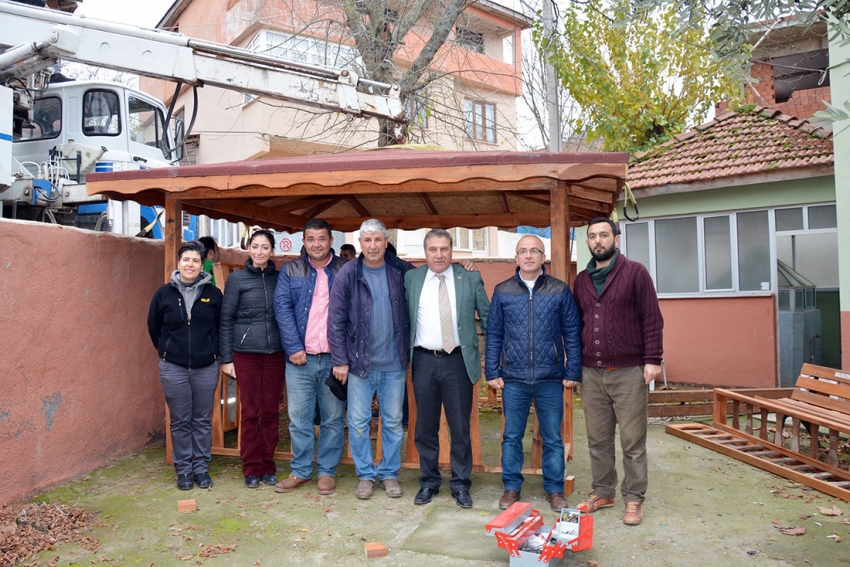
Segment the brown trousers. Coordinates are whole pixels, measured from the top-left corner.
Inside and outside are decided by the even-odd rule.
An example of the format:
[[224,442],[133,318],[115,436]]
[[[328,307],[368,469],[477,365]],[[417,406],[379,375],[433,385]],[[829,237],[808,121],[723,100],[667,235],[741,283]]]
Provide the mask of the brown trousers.
[[585,417],[592,476],[592,490],[600,497],[614,499],[618,480],[615,459],[615,434],[618,423],[623,460],[624,479],[621,486],[621,492],[624,502],[643,501],[648,484],[648,474],[646,444],[647,424],[648,389],[643,376],[643,367],[637,366],[606,370],[583,366],[581,396]]

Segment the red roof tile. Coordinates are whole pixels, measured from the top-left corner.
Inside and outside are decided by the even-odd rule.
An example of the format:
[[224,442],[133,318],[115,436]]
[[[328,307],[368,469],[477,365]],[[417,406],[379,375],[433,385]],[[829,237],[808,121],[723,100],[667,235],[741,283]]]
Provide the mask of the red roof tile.
[[832,132],[804,120],[799,120],[773,109],[757,107],[751,111],[724,114],[669,141],[635,155],[629,167],[628,180],[632,189],[733,177],[740,175],[807,167],[834,163]]

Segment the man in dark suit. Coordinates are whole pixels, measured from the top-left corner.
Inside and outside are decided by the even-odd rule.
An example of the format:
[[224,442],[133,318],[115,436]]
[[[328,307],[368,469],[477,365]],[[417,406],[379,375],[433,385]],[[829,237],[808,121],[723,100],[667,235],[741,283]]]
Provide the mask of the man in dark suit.
[[481,378],[481,364],[475,318],[476,311],[485,332],[490,303],[487,297],[480,274],[452,264],[452,237],[444,229],[432,229],[425,235],[424,245],[427,264],[405,274],[405,291],[411,324],[412,370],[413,389],[418,410],[415,428],[415,442],[420,455],[421,487],[414,500],[414,504],[425,505],[438,493],[442,480],[438,465],[441,410],[444,406],[451,437],[451,479],[449,483],[455,501],[461,508],[471,508],[473,503],[469,492],[471,485],[472,453],[470,435],[470,417],[475,384]]

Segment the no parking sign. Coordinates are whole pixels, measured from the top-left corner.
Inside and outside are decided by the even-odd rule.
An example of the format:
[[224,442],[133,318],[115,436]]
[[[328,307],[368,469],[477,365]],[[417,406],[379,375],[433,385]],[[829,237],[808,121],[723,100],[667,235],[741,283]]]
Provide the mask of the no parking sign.
[[284,237],[280,241],[279,246],[282,252],[287,253],[291,251],[292,247],[292,239]]

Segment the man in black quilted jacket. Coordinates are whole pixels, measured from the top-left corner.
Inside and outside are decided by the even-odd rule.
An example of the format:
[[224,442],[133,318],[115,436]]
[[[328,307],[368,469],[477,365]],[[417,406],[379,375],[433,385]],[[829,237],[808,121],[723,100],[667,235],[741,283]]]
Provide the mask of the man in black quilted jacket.
[[490,386],[503,389],[502,399],[505,422],[502,444],[502,478],[505,491],[499,502],[500,509],[506,509],[520,498],[523,458],[522,442],[532,401],[537,415],[543,447],[542,461],[544,489],[551,507],[557,511],[568,506],[563,494],[565,471],[564,448],[561,432],[564,388],[578,385],[581,379],[580,319],[568,284],[547,274],[543,265],[545,258],[543,243],[537,236],[528,235],[520,239],[516,247],[517,270],[515,276],[497,285],[494,292],[488,320],[485,373]]

